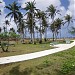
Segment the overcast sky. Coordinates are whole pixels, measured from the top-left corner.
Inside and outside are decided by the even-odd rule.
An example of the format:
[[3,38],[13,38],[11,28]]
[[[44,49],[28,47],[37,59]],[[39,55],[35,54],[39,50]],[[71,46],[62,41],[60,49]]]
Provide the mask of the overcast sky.
[[[54,6],[58,6],[58,9],[62,10],[61,11],[62,16],[58,15],[55,16],[57,17],[63,18],[63,15],[64,17],[67,13],[68,14],[72,15],[73,18],[75,18],[75,13],[74,15],[75,9],[75,0],[35,0],[36,2],[36,7],[44,11],[46,10],[49,5],[53,4]],[[34,0],[0,0],[2,3],[0,4],[0,8],[2,12],[2,15],[0,15],[0,27],[3,27],[5,25],[3,23],[5,19],[6,14],[10,12],[8,10],[4,8],[6,5],[10,4],[15,1],[17,1],[19,4],[19,6],[20,4],[23,9],[25,6],[25,2],[32,1]],[[9,31],[9,28],[14,27],[16,30],[16,26],[13,20],[12,19],[11,24],[8,28]],[[67,28],[66,30],[64,26],[62,29],[62,36],[66,36],[66,32]],[[73,27],[75,24],[75,22],[70,24],[72,25]],[[9,20],[10,18],[11,17],[6,18]],[[48,33],[49,35],[47,36],[50,36],[50,33]],[[21,12],[26,13],[24,11]],[[68,34],[67,34],[67,35],[71,36]]]

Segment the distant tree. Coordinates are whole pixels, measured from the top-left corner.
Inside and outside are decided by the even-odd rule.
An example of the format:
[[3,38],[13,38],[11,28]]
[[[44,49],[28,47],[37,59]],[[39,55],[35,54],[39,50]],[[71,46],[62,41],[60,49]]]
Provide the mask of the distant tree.
[[37,26],[35,26],[35,28],[37,36],[37,42],[39,40],[38,35],[39,31],[39,27]]
[[6,32],[6,27],[4,25],[3,28],[4,32]]
[[9,32],[15,32],[15,29],[14,28],[10,28]]
[[26,11],[27,17],[27,22],[28,28],[30,32],[31,36],[31,43],[33,43],[34,45],[35,41],[34,29],[35,23],[35,10],[37,10],[35,6],[36,2],[35,4],[35,0],[34,1],[28,2],[26,3],[26,7],[23,9]]
[[6,25],[5,29],[6,29],[5,33],[6,31],[7,33],[7,25],[10,25],[10,22],[7,20],[5,20],[4,24]]
[[71,22],[73,22],[74,19],[73,19],[71,15],[67,14],[68,15],[64,16],[65,20],[64,24],[66,25],[66,23],[68,23],[67,28],[68,31],[69,29],[68,28]]
[[68,13],[65,17],[64,15],[65,21],[65,23],[68,23],[68,27],[72,21],[73,23],[72,15],[71,17]]
[[63,24],[63,20],[62,20],[58,18],[51,24],[50,28],[53,33],[55,33],[55,39],[56,39],[58,34],[58,30],[61,29],[61,25]]
[[17,27],[20,34],[23,35],[22,37],[24,40],[24,33],[25,25],[25,21],[24,21],[22,16],[20,17],[19,18],[17,22],[18,26]]
[[0,26],[0,34],[2,30]]
[[17,25],[17,21],[19,17],[20,15],[21,17],[21,13],[20,10],[21,6],[17,6],[17,3],[15,1],[11,4],[8,5],[10,6],[5,6],[5,8],[6,8],[11,11],[6,15],[6,18],[10,16],[12,17],[9,19],[14,18],[14,21]]
[[[60,10],[56,9],[56,7],[55,7],[51,4],[48,8],[47,6],[47,10],[46,13],[47,11],[52,20],[52,23],[54,20],[54,16],[55,18],[56,14],[60,14]],[[53,33],[53,42],[54,40],[54,31]],[[54,26],[53,28],[55,27],[53,23],[53,27]]]
[[39,43],[42,43],[42,33],[46,32],[45,31],[46,26],[47,27],[46,14],[45,15],[44,11],[38,10],[36,14],[36,16],[39,21],[40,28],[39,29],[40,35],[40,39]]
[[75,36],[75,27],[72,26],[70,30],[69,31],[71,34]]

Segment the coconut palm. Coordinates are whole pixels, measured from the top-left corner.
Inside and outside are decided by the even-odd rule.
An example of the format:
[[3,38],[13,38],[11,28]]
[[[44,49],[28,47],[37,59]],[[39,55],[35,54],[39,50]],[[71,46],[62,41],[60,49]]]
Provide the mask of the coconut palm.
[[43,22],[44,18],[44,12],[40,10],[38,10],[36,14],[37,18],[38,20],[39,18],[39,22],[40,28],[39,29],[40,35],[40,39],[39,43],[42,43],[42,33],[44,21]]
[[[55,33],[55,40],[57,38],[58,32],[61,28],[62,23],[63,25],[63,20],[62,20],[58,18],[51,24],[50,28],[53,33]],[[53,36],[54,36],[54,35],[53,34]]]
[[13,27],[9,29],[11,30],[8,32],[15,32],[15,29]]
[[47,19],[49,17],[47,17],[45,12],[43,12],[42,15],[42,23],[43,29],[42,30],[45,35],[44,41],[45,40],[46,42],[47,38],[47,30],[48,26]]
[[[60,10],[58,10],[51,4],[48,8],[47,6],[47,9],[46,13],[47,11],[52,20],[52,23],[54,20],[54,16],[55,18],[56,14],[60,14]],[[53,31],[53,42],[54,40],[54,35],[55,33]],[[53,25],[54,25],[55,24],[53,24]],[[53,28],[54,28],[54,27],[53,26]]]
[[55,36],[56,38],[59,32],[57,31],[61,30],[61,25],[63,25],[63,20],[62,20],[58,18],[54,21],[56,22],[55,25]]
[[10,24],[8,20],[5,20],[4,24],[6,25],[6,29],[5,27],[6,31],[4,32],[7,32],[7,26],[10,25]]
[[[35,20],[35,10],[37,10],[35,6],[35,1],[31,1],[33,2],[28,2],[26,3],[26,7],[23,9],[26,11],[27,17],[27,23],[29,26],[28,27],[30,31],[31,35],[31,42],[35,43],[34,42],[34,32]],[[33,40],[32,38],[33,36]]]
[[9,6],[5,6],[5,8],[6,8],[10,11],[6,16],[6,18],[10,16],[11,16],[10,21],[13,17],[14,19],[14,21],[16,24],[19,17],[20,15],[21,17],[21,13],[19,9],[22,7],[16,5],[18,4],[14,1],[11,5],[10,3]]
[[71,17],[68,13],[65,17],[64,15],[65,21],[65,23],[68,23],[68,27],[72,21],[73,22],[74,19],[72,19],[72,15]]
[[23,35],[22,39],[23,38],[24,40],[24,33],[25,23],[23,19],[23,17],[19,17],[18,22],[17,20],[18,27],[17,27],[19,31],[19,33]]
[[75,26],[74,28],[72,25],[71,30],[68,31],[73,35],[75,35]]
[[72,19],[72,15],[71,17],[68,13],[65,17],[64,15],[65,20],[64,24],[68,23],[67,29],[68,31],[68,26],[69,26],[71,22],[73,22],[74,19]]
[[2,29],[0,26],[0,32],[1,34]]
[[39,28],[38,26],[35,26],[36,31],[37,35],[37,40],[38,42],[38,38]]
[[51,4],[48,8],[47,6],[47,10],[46,13],[47,11],[49,15],[54,22],[54,16],[55,18],[56,14],[60,14],[60,10],[57,10],[56,7],[55,7]]

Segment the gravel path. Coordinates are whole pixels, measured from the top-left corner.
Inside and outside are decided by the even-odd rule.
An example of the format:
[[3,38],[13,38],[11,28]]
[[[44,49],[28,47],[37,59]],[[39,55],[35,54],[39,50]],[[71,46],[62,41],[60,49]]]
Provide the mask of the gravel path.
[[46,50],[38,52],[26,54],[13,56],[3,57],[0,58],[0,64],[5,64],[15,62],[23,61],[32,59],[37,58],[51,54],[65,50],[70,48],[74,46],[75,46],[75,39],[74,42],[70,44],[59,44],[54,46],[55,48],[56,46],[56,48],[48,50]]

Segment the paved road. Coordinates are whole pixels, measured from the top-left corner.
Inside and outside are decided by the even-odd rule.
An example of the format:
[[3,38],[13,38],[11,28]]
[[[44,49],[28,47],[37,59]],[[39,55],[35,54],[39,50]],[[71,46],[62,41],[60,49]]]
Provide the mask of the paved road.
[[23,61],[32,59],[37,58],[51,54],[65,50],[70,48],[74,46],[75,46],[75,39],[74,42],[70,44],[61,44],[55,45],[56,48],[48,50],[46,50],[38,52],[26,54],[13,56],[3,57],[0,58],[0,64],[5,64],[15,62]]

